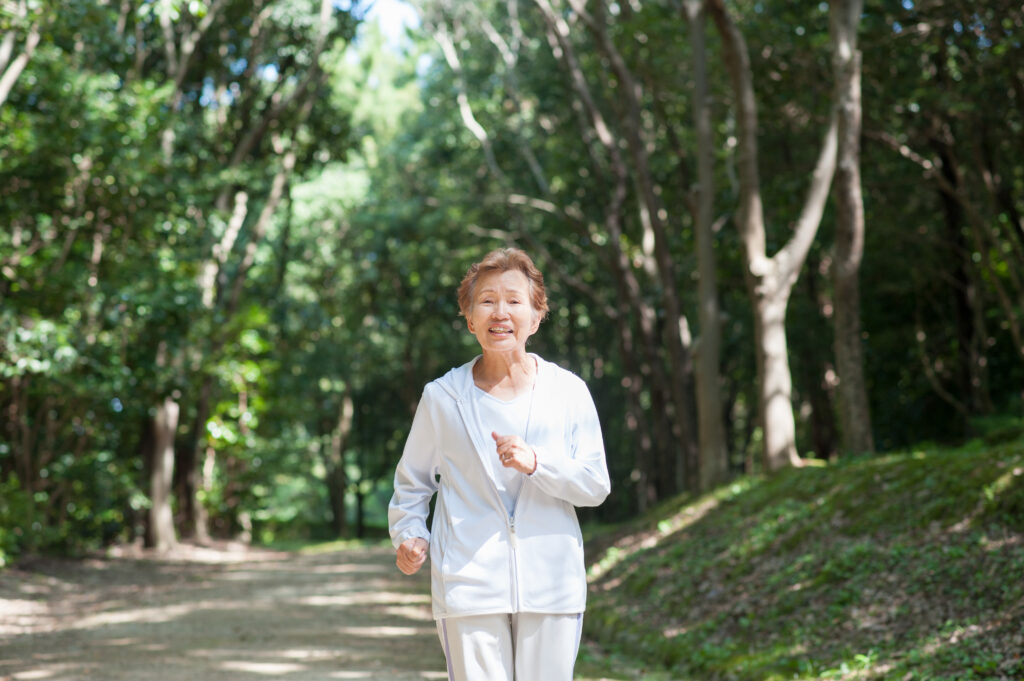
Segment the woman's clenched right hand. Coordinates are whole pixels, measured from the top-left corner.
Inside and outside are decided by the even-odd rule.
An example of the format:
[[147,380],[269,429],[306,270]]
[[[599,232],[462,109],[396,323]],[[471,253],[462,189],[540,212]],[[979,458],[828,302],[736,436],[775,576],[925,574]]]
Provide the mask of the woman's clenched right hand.
[[426,560],[428,553],[428,542],[422,538],[414,537],[405,541],[398,547],[397,552],[396,565],[405,575],[412,575],[420,569]]

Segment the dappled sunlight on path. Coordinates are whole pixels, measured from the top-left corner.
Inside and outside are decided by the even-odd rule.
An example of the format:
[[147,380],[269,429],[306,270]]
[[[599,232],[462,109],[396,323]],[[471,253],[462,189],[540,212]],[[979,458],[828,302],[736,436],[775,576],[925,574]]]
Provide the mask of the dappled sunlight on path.
[[395,569],[390,547],[350,549],[316,555],[262,554],[225,561],[128,560],[38,561],[27,570],[0,572],[0,681],[179,681],[253,681],[271,678],[293,681],[368,679],[403,681],[446,678],[443,659],[429,611],[428,573],[406,578]]

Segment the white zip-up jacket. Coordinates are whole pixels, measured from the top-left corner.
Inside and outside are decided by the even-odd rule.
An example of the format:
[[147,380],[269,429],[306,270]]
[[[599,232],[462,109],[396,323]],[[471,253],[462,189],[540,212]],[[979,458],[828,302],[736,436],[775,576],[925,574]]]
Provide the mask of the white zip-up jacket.
[[[395,490],[389,508],[390,533],[395,547],[416,536],[430,543],[433,615],[435,619],[466,615],[525,612],[563,614],[584,612],[587,591],[582,538],[574,506],[598,506],[611,491],[600,425],[594,403],[585,383],[578,376],[533,354],[538,366],[527,441],[537,453],[537,470],[525,479],[511,517],[498,493],[489,459],[497,456],[494,441],[481,430],[474,398],[472,369],[475,359],[425,386],[395,477]],[[438,494],[431,529],[426,527],[430,498]]]

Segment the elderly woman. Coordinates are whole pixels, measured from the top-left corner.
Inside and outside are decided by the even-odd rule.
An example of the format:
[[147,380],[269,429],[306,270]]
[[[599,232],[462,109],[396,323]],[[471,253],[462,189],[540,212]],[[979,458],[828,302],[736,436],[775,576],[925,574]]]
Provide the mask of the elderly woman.
[[[449,681],[571,681],[579,644],[586,593],[582,538],[574,506],[598,506],[611,491],[599,421],[589,390],[580,378],[526,350],[527,341],[537,330],[548,309],[543,277],[528,255],[518,249],[498,249],[470,267],[457,291],[460,311],[480,345],[482,354],[425,386],[396,473],[389,513],[390,534],[397,551],[397,567],[406,574],[416,573],[430,555],[433,613],[447,661]],[[430,531],[426,526],[430,499],[438,493]]]

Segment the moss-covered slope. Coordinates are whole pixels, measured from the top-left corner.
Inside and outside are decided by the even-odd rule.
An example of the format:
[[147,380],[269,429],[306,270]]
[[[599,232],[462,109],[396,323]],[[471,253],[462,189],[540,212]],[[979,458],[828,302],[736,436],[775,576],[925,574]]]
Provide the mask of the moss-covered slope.
[[708,679],[1024,679],[1024,438],[994,444],[979,442],[952,451],[931,447],[902,454],[852,460],[835,465],[790,470],[771,478],[746,478],[699,499],[684,499],[664,505],[641,522],[616,530],[614,543],[603,542],[600,534],[592,539],[591,596],[586,622],[588,635],[612,656],[628,658],[643,678]]

